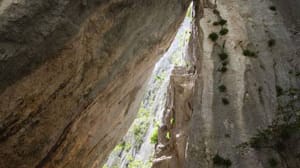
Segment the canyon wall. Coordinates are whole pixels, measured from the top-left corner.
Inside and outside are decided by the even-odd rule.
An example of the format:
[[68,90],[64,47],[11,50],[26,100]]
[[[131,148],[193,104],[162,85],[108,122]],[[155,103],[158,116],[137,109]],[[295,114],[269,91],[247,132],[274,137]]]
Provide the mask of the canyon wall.
[[39,0],[33,1],[29,0],[19,1],[0,0],[0,133],[0,167],[6,168],[61,167],[79,168],[100,167],[107,156],[116,144],[124,135],[135,117],[142,93],[144,83],[150,75],[154,65],[162,53],[167,49],[184,17],[190,0],[155,0],[151,1],[145,0]]
[[[78,168],[101,167],[113,148],[125,134],[134,119],[142,97],[145,82],[151,74],[154,65],[170,45],[186,13],[191,0],[34,0],[0,0],[0,168],[31,168],[36,167],[63,168]],[[173,167],[206,168],[217,167],[268,168],[271,164],[285,168],[298,168],[300,164],[300,134],[285,135],[284,144],[277,144],[281,151],[277,153],[269,149],[248,148],[244,150],[238,147],[247,142],[261,130],[273,124],[276,118],[279,107],[293,99],[299,106],[300,72],[299,28],[300,22],[299,3],[295,0],[194,0],[193,26],[187,56],[188,68],[175,69],[171,82],[168,100],[160,133],[153,167]]]
[[[278,155],[270,149],[257,149],[251,148],[244,151],[238,148],[242,143],[248,141],[262,129],[272,124],[282,103],[290,100],[283,93],[293,90],[299,91],[300,84],[299,74],[300,70],[299,41],[298,35],[300,14],[294,5],[300,4],[294,0],[286,1],[251,0],[228,0],[224,1],[204,1],[195,1],[195,17],[192,34],[190,55],[196,69],[196,76],[195,90],[193,98],[193,110],[186,162],[186,167],[193,168],[227,167],[260,168],[274,166],[299,168],[299,134],[293,134],[294,140],[286,140],[280,145],[281,150]],[[299,104],[299,92],[292,94],[292,97]],[[267,131],[275,131],[272,127]]]

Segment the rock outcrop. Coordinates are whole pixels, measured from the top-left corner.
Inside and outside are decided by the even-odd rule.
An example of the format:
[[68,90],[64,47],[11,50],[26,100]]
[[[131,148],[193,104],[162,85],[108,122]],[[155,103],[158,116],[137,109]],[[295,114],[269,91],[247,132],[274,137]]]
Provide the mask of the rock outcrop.
[[189,125],[192,113],[192,104],[191,104],[193,92],[194,84],[194,74],[188,71],[188,68],[184,67],[175,67],[170,78],[170,84],[168,90],[167,101],[162,124],[158,131],[158,142],[156,146],[156,152],[154,156],[153,164],[152,168],[181,168],[185,166],[186,150],[187,142],[189,130]]
[[61,167],[79,168],[98,167],[102,165],[104,160],[116,144],[126,132],[134,118],[139,104],[144,83],[150,75],[155,63],[163,52],[167,49],[184,17],[190,0],[179,1],[175,0],[157,0],[152,1],[144,0],[106,0],[102,1],[96,0],[32,0],[17,1],[1,0],[0,5],[0,125],[0,167],[6,168]]

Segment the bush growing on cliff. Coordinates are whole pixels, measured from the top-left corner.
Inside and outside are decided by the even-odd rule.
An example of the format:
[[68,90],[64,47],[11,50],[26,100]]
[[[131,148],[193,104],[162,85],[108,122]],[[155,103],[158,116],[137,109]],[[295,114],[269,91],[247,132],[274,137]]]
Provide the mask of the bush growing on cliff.
[[217,33],[213,32],[209,34],[209,39],[213,41],[213,42],[217,41],[217,40],[219,37]]
[[223,36],[224,35],[225,35],[230,31],[226,28],[222,28],[219,33],[219,34]]
[[159,129],[157,125],[153,130],[150,140],[151,143],[153,144],[157,144],[158,142],[158,129]]
[[226,92],[227,89],[225,85],[220,85],[218,88],[220,92]]
[[243,54],[244,56],[256,58],[257,57],[256,53],[248,49],[244,49],[246,50],[243,50]]
[[271,47],[273,47],[276,43],[276,42],[274,39],[270,39],[268,42],[268,46]]
[[213,12],[214,14],[219,15],[221,13],[216,9],[214,9]]
[[272,158],[271,157],[268,161],[268,162],[270,166],[270,167],[274,168],[278,166],[278,161],[276,159]]
[[276,85],[276,92],[278,98],[280,96],[283,95],[283,89],[278,85]]
[[219,22],[220,25],[222,26],[226,24],[227,22],[227,20],[223,19],[222,18]]
[[270,6],[269,9],[273,11],[276,11],[277,10],[275,6]]
[[222,98],[222,102],[224,105],[228,105],[229,104],[229,100],[226,98]]
[[166,139],[170,140],[171,136],[170,132],[168,131],[166,134]]
[[223,53],[218,54],[219,58],[223,61],[227,59],[228,58],[228,54],[225,52],[221,52]]
[[[237,147],[244,149],[250,147],[259,151],[263,151],[263,149],[271,150],[277,153],[283,163],[288,164],[286,159],[283,155],[287,155],[288,149],[291,144],[288,142],[293,143],[295,139],[300,135],[300,109],[299,105],[300,99],[300,89],[291,88],[287,90],[284,90],[278,86],[276,90],[280,90],[280,94],[277,93],[278,99],[278,103],[277,112],[276,116],[271,125],[264,129],[259,129],[255,135],[251,137],[249,141],[241,144]],[[268,161],[271,166],[276,167],[278,160],[272,159]],[[289,152],[290,157],[298,157],[292,155],[291,156]]]
[[227,159],[226,159],[222,157],[218,154],[216,154],[213,158],[213,163],[218,166],[223,166],[227,168],[231,166],[232,164],[231,160]]
[[227,67],[226,66],[223,66],[217,70],[223,73],[225,73],[227,71]]

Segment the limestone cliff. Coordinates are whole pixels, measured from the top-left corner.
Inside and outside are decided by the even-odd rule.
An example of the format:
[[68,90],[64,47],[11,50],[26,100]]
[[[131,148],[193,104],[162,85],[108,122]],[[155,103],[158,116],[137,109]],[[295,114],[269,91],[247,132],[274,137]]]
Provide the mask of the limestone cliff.
[[192,113],[192,104],[191,104],[193,92],[194,84],[194,76],[193,72],[189,72],[187,67],[175,67],[170,78],[170,83],[168,91],[168,95],[163,121],[159,129],[158,134],[158,142],[156,146],[156,151],[153,162],[153,168],[181,168],[185,166],[186,150],[187,142],[189,130],[189,124]]
[[[189,137],[186,163],[186,167],[192,168],[229,167],[245,168],[288,167],[299,168],[299,124],[296,128],[298,132],[290,135],[289,131],[280,130],[275,120],[283,104],[288,102],[291,95],[294,102],[299,105],[299,92],[300,82],[299,78],[300,64],[298,43],[296,35],[299,30],[299,13],[292,4],[300,6],[297,1],[284,1],[254,0],[248,1],[242,0],[208,1],[194,1],[196,12],[190,50],[197,74],[193,99],[193,112]],[[276,139],[268,140],[269,136],[280,131],[289,135]],[[249,140],[252,148],[242,152],[238,147]],[[283,94],[292,91],[296,91],[288,96]],[[267,146],[261,146],[263,141],[268,142]],[[292,120],[297,119],[296,113]],[[297,109],[292,111],[297,113]]]
[[137,107],[139,103],[144,83],[149,76],[155,63],[159,57],[169,46],[185,14],[190,0],[168,0],[164,1],[158,0],[72,0],[24,0],[20,1],[0,0],[0,7],[0,168],[64,167],[77,168],[99,167],[112,149],[125,133],[135,116]]
[[[111,151],[120,139],[124,136],[135,117],[143,94],[144,86],[160,56],[168,49],[185,15],[191,0],[25,0],[0,0],[0,168],[43,168],[80,168],[101,167]],[[189,67],[175,69],[171,81],[163,122],[159,131],[159,137],[153,167],[165,168],[170,167],[204,168],[221,167],[250,168],[267,168],[271,167],[300,168],[300,39],[300,25],[299,0],[194,0],[193,25],[187,56]]]

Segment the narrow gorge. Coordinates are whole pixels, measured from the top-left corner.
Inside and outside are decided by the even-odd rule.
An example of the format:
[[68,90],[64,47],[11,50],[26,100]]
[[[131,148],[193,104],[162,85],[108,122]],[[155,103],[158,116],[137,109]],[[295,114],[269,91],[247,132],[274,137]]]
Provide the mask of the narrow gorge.
[[300,1],[294,0],[89,0],[0,0],[0,168],[231,168],[300,168],[300,46]]

